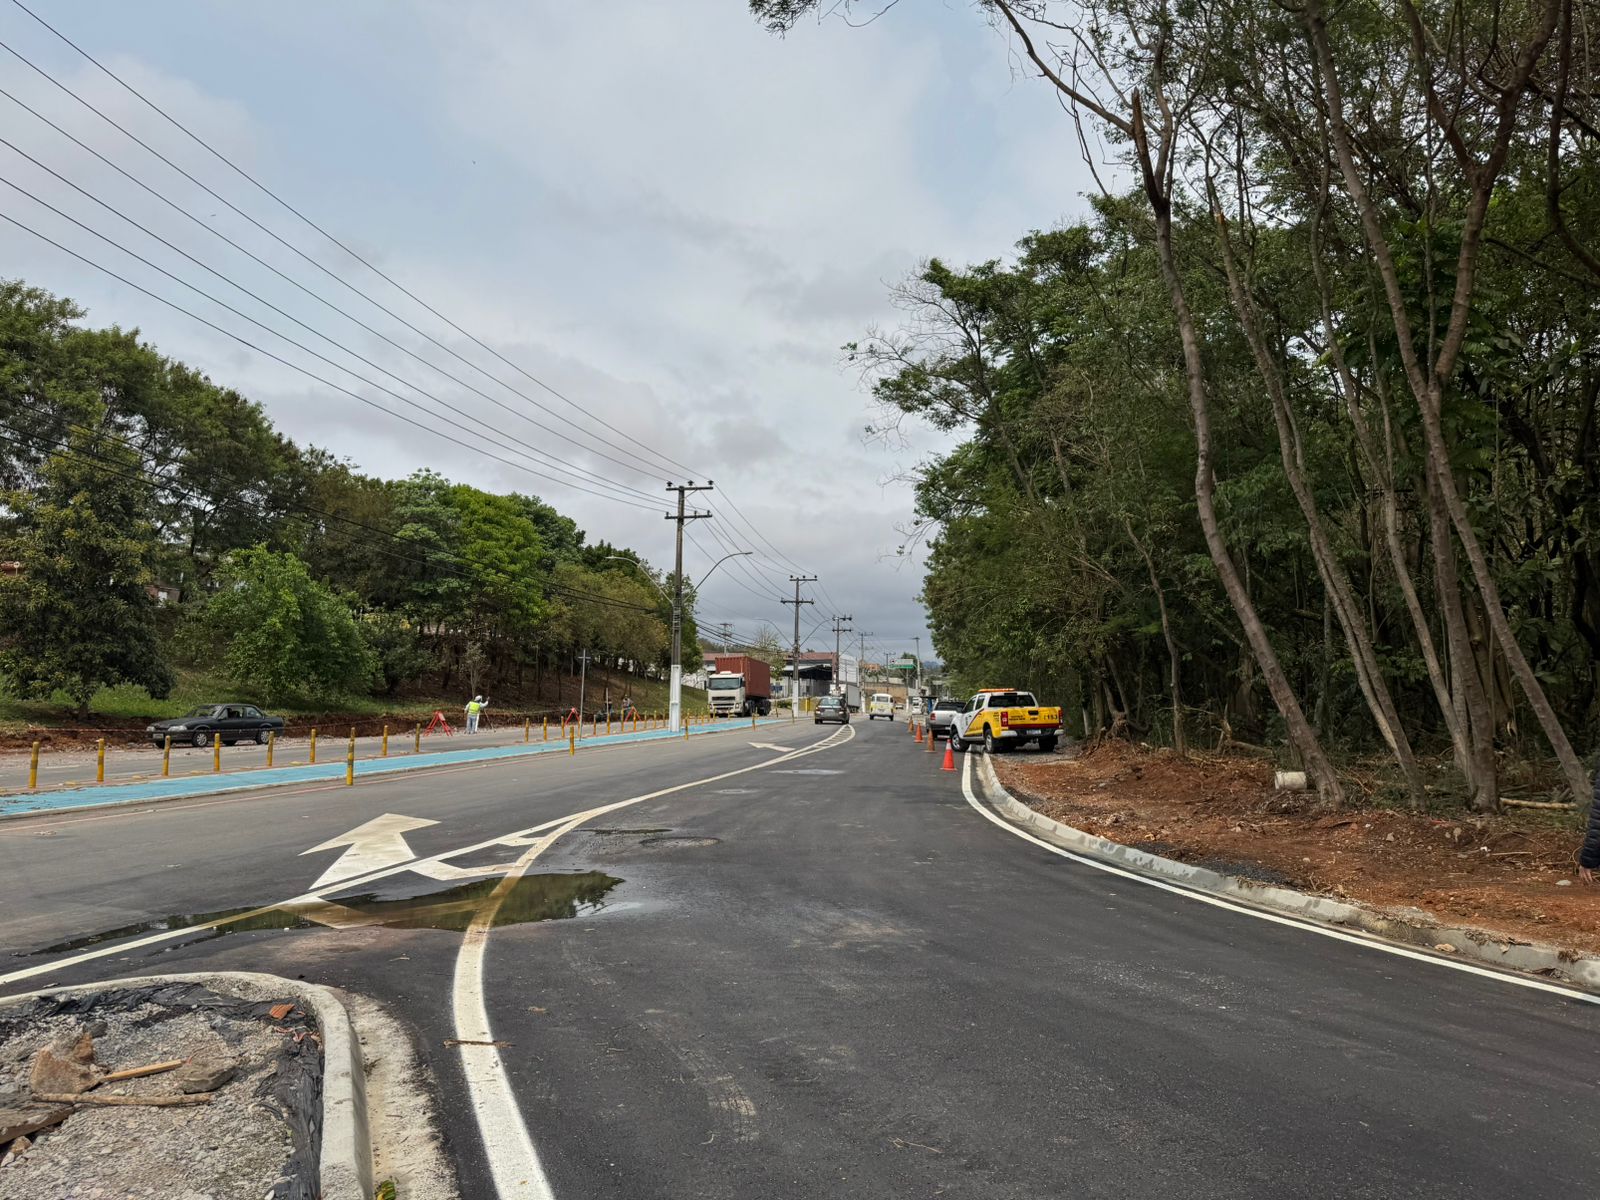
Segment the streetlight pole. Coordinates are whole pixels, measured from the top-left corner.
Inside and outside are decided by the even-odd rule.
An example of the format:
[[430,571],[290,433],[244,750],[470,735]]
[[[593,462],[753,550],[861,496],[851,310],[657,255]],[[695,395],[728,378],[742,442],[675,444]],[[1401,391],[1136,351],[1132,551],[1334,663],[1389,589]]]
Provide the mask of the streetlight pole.
[[812,600],[800,598],[800,587],[802,583],[818,581],[816,576],[807,577],[791,575],[789,580],[795,584],[795,598],[791,600],[786,599],[781,602],[794,605],[794,633],[792,669],[791,722],[798,721],[799,690],[800,636],[799,630],[801,606],[813,604]]
[[833,620],[833,629],[836,639],[834,666],[835,681],[838,685],[840,695],[848,698],[848,693],[843,676],[841,654],[841,637],[843,632],[851,630],[848,622],[853,621],[853,615],[834,615]]
[[[672,612],[672,650],[669,709],[669,730],[679,732],[682,726],[682,661],[683,557],[683,530],[685,521],[710,518],[710,513],[686,513],[685,508],[686,492],[712,490],[713,483],[696,486],[691,479],[687,485],[668,485],[668,490],[678,492],[678,514],[667,514],[667,519],[677,521],[676,534],[674,590],[670,596],[648,572],[643,572],[670,603]],[[716,560],[696,586],[696,592],[723,562],[734,557],[754,555],[754,551],[733,551]],[[643,570],[643,566],[637,560],[621,555],[607,555],[607,559],[629,562]]]

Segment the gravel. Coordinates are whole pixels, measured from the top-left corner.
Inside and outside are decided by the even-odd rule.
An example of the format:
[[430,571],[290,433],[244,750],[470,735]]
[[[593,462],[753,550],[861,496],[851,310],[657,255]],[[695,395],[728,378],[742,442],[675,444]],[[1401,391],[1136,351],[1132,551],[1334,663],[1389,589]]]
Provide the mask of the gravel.
[[[64,1052],[87,1029],[94,1037],[96,1067],[111,1071],[175,1059],[238,1064],[233,1076],[217,1088],[210,1103],[184,1107],[81,1107],[60,1126],[34,1134],[32,1147],[0,1165],[0,1200],[299,1200],[314,1194],[316,1118],[307,1116],[308,1100],[320,1103],[320,1044],[306,1017],[299,1010],[279,1022],[266,1011],[269,1007],[190,987],[178,989],[143,989],[143,995],[110,992],[66,1003],[48,997],[0,1014],[0,1104],[24,1102],[28,1095],[28,1074],[35,1053],[48,1045]],[[179,1093],[176,1071],[96,1087],[91,1095],[165,1096]],[[307,1179],[307,1134],[312,1138]]]

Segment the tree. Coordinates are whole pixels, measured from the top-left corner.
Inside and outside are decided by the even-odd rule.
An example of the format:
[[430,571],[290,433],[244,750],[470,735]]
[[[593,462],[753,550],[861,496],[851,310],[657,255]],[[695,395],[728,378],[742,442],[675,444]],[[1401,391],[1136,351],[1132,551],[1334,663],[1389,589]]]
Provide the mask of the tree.
[[119,443],[74,426],[65,453],[52,454],[44,461],[36,489],[8,492],[7,556],[18,564],[16,575],[0,579],[0,671],[13,691],[26,697],[48,697],[55,689],[66,691],[81,716],[100,686],[121,683],[141,685],[158,698],[169,694],[173,677],[159,646],[155,604],[146,588],[156,582],[152,567],[157,552],[150,520],[150,488],[138,474],[138,458]]
[[364,640],[348,604],[310,576],[304,563],[294,555],[257,547],[232,553],[217,574],[218,590],[195,616],[191,634],[199,643],[218,648],[228,673],[239,685],[258,691],[267,703],[297,696],[323,696],[365,691],[371,686],[376,666],[375,656]]

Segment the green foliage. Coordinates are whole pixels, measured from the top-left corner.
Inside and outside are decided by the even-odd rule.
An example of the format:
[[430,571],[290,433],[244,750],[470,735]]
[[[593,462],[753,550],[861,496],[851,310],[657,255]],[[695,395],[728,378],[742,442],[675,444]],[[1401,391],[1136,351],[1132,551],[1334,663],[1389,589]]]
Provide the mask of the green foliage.
[[242,686],[256,690],[268,703],[309,694],[335,695],[365,691],[371,684],[378,657],[366,643],[349,605],[311,577],[303,562],[294,555],[257,547],[232,553],[217,573],[217,591],[194,616],[192,634],[198,644],[218,651],[231,677]]
[[138,480],[136,456],[119,445],[76,427],[69,434],[68,451],[45,458],[36,487],[7,494],[6,556],[16,563],[15,574],[0,578],[0,672],[15,695],[40,698],[61,689],[81,714],[101,685],[124,683],[141,685],[157,697],[166,695],[173,679],[158,642],[155,603],[145,589],[154,582],[149,489]]

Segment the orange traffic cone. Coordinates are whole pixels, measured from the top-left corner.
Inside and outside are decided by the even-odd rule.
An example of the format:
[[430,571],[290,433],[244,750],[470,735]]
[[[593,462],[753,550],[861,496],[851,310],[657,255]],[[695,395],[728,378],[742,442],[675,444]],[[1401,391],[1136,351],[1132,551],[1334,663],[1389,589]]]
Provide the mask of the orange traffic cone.
[[934,752],[936,748],[936,739],[932,730],[929,728],[926,735],[927,749],[930,753]]
[[914,738],[917,743],[923,742],[922,727],[919,725],[914,726]]
[[947,743],[945,754],[941,769],[944,771],[956,771],[952,744]]

